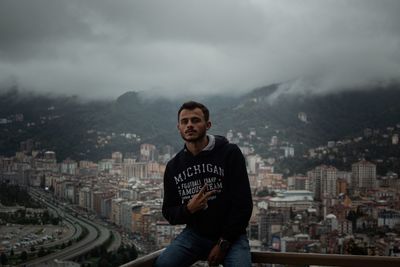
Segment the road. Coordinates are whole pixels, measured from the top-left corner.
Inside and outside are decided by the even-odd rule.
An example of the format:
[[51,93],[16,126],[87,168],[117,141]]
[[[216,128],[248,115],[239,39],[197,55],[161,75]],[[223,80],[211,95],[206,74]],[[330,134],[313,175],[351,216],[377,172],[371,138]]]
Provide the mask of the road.
[[57,206],[51,203],[52,199],[50,197],[46,196],[38,190],[32,190],[31,195],[37,199],[39,199],[49,207],[56,210],[58,214],[63,215],[63,218],[81,226],[82,227],[87,229],[88,234],[85,238],[78,242],[62,250],[28,262],[23,265],[28,266],[43,266],[47,261],[51,261],[55,259],[64,260],[68,260],[73,259],[90,251],[94,248],[103,244],[111,235],[109,230],[101,225],[95,223],[79,215],[75,216],[70,215],[68,210],[64,207]]

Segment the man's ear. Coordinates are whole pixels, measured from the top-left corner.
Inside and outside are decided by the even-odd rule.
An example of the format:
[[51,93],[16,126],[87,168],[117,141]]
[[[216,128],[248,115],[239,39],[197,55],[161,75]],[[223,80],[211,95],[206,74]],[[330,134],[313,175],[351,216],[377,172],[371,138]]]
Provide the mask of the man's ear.
[[209,130],[211,127],[212,126],[211,121],[208,121],[206,125],[206,129]]

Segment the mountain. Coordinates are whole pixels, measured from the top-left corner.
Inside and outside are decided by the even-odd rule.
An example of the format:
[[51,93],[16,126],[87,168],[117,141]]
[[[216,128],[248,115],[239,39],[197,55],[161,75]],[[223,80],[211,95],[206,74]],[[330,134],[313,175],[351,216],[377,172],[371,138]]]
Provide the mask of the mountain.
[[[182,144],[176,129],[177,111],[183,100],[155,99],[149,99],[136,92],[127,92],[115,100],[83,102],[76,97],[66,96],[49,96],[23,92],[15,88],[1,92],[0,99],[0,155],[10,156],[15,154],[22,142],[31,139],[35,148],[55,151],[59,160],[67,158],[96,160],[109,157],[112,151],[137,152],[139,144],[144,142],[153,143],[159,147],[170,144],[179,150]],[[195,99],[204,103],[210,108],[213,124],[212,133],[225,135],[229,129],[246,135],[253,129],[257,134],[257,139],[253,140],[255,150],[264,156],[268,156],[270,152],[267,145],[273,136],[277,136],[283,143],[294,147],[299,156],[310,148],[326,144],[327,141],[360,135],[365,128],[382,128],[399,124],[400,112],[400,89],[398,85],[371,88],[367,90],[356,89],[321,95],[293,94],[279,94],[281,83],[259,88],[241,96],[212,96]],[[299,114],[303,116],[300,121]]]
[[[400,122],[400,106],[398,102],[400,95],[400,85],[394,85],[363,90],[356,89],[321,95],[290,94],[286,95],[273,96],[277,91],[280,85],[273,85],[255,90],[244,96],[239,106],[234,108],[231,115],[226,115],[220,119],[230,120],[230,127],[237,129],[245,129],[251,127],[261,130],[266,125],[270,125],[273,131],[279,130],[285,138],[293,143],[297,140],[311,146],[315,146],[323,144],[330,140],[336,140],[361,133],[366,128],[381,128],[391,126]],[[298,113],[304,113],[307,117],[307,122],[301,121]]]

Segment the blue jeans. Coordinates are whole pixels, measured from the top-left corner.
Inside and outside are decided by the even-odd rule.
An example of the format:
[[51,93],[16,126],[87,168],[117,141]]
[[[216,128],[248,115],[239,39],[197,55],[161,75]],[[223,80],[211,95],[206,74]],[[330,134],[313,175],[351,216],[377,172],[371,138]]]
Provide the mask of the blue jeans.
[[[207,260],[208,254],[215,245],[215,241],[210,240],[200,236],[191,229],[186,227],[171,243],[161,254],[155,261],[154,267],[186,267],[190,266],[199,260]],[[249,243],[246,235],[241,235],[231,246],[224,260],[223,265],[225,267],[251,267],[251,257]]]

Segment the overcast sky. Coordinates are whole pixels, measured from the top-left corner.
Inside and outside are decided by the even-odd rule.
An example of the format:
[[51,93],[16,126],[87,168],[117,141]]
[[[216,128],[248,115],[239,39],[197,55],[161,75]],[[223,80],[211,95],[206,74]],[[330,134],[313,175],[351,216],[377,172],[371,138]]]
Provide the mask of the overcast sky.
[[[220,92],[242,93],[261,86],[284,81],[292,81],[284,90],[325,91],[340,87],[364,86],[372,82],[386,82],[400,79],[400,0],[304,0],[300,1],[280,0],[111,0],[0,0],[0,88],[15,83],[27,90],[78,95],[91,98],[115,98],[127,91],[146,91],[161,95],[202,94]],[[313,77],[313,83],[308,82],[308,77]]]

